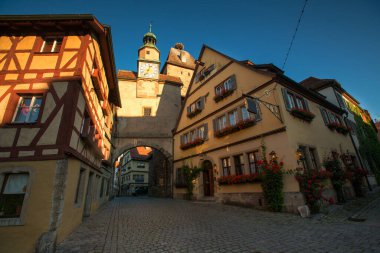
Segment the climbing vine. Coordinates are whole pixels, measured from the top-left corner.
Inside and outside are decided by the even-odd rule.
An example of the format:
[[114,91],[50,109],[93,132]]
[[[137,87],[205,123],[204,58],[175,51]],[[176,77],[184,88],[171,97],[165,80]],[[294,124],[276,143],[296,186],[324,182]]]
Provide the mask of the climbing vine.
[[376,133],[372,125],[365,123],[359,115],[355,115],[355,119],[357,128],[357,132],[360,146],[359,145],[359,150],[362,157],[369,163],[370,167],[376,178],[379,185],[380,183],[380,144],[377,138]]

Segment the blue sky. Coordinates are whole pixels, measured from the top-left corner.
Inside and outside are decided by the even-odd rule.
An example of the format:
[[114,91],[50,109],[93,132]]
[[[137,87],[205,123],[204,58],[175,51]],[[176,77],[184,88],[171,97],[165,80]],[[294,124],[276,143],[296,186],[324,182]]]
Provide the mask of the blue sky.
[[[177,42],[183,42],[186,50],[197,58],[202,44],[206,44],[236,59],[249,59],[256,63],[272,63],[281,68],[305,0],[272,0],[264,1],[242,0],[226,1],[222,0],[198,1],[161,1],[141,0],[137,1],[61,0],[38,1],[22,0],[0,0],[0,14],[72,14],[87,13],[94,14],[100,22],[110,25],[112,29],[114,49],[117,69],[136,70],[137,50],[142,44],[142,37],[147,31],[151,20],[153,24],[153,31],[157,36],[158,41],[157,45],[161,53],[161,61],[165,62],[169,49]],[[343,85],[345,89],[360,101],[362,106],[370,111],[373,118],[380,118],[380,80],[378,76],[380,71],[380,1],[374,0],[309,0],[285,68],[285,74],[296,81],[300,81],[310,76],[321,78],[335,78]]]

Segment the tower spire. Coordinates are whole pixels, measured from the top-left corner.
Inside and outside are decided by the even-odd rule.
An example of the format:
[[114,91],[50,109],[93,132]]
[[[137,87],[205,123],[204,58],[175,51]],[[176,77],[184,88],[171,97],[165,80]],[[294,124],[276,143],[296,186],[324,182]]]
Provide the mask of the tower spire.
[[152,22],[150,22],[149,27],[149,31],[151,34],[152,30]]

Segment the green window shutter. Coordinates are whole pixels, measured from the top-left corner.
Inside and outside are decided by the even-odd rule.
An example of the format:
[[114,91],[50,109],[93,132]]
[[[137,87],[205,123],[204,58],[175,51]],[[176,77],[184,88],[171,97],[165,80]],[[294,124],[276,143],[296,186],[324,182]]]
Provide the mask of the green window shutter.
[[329,122],[329,119],[327,118],[328,116],[327,112],[324,108],[320,108],[320,110],[323,120],[326,126]]
[[237,87],[236,81],[236,77],[237,76],[233,75],[230,77],[232,85],[232,89],[235,90]]
[[258,100],[257,102],[256,100],[257,114],[255,116],[255,121],[258,121],[262,119],[261,110],[259,104]]
[[306,110],[310,112],[310,109],[308,104],[308,100],[304,98],[303,98],[306,108]]
[[201,109],[204,109],[205,105],[205,96],[202,96],[201,99]]
[[180,138],[180,144],[183,145],[184,143],[184,135],[181,135]]
[[281,90],[282,92],[285,105],[286,109],[288,110],[292,109],[290,107],[290,105],[287,94],[287,89],[283,88]]

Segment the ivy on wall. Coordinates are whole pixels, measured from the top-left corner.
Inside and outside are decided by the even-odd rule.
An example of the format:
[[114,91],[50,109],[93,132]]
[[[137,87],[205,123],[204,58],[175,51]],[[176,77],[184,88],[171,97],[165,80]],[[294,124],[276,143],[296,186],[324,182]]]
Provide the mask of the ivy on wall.
[[371,124],[367,124],[363,121],[361,117],[355,114],[355,119],[358,130],[357,132],[360,146],[359,149],[361,155],[364,159],[368,161],[370,167],[376,178],[378,184],[380,184],[380,142],[378,141],[376,133]]

